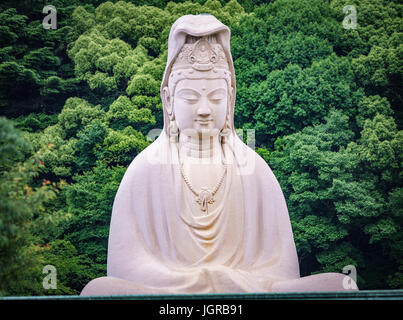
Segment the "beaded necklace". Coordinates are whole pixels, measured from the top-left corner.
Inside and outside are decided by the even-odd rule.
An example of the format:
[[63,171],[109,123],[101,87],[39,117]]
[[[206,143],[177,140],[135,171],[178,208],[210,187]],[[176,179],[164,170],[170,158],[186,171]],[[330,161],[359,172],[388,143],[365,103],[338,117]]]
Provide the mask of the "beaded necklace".
[[194,187],[190,181],[189,177],[185,174],[182,162],[180,160],[180,168],[181,174],[185,182],[188,187],[196,197],[196,201],[200,206],[201,211],[206,214],[208,214],[208,205],[214,204],[215,200],[214,197],[217,192],[221,186],[224,180],[224,178],[227,172],[227,165],[224,161],[224,169],[222,174],[219,180],[212,190],[207,187],[202,187],[199,193]]

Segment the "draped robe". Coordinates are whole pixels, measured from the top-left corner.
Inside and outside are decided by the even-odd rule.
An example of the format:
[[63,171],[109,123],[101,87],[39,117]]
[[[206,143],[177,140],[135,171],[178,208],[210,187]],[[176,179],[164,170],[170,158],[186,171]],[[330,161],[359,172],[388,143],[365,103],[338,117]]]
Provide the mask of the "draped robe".
[[108,276],[130,281],[139,293],[213,293],[236,292],[268,292],[275,281],[299,278],[299,269],[296,251],[285,199],[278,182],[269,167],[261,157],[241,141],[237,135],[231,135],[230,141],[225,144],[226,156],[229,163],[227,173],[220,190],[220,202],[215,209],[207,214],[200,214],[200,208],[181,176],[175,143],[170,142],[166,134],[162,132],[155,142],[138,155],[129,166],[122,180],[113,205],[108,252]]

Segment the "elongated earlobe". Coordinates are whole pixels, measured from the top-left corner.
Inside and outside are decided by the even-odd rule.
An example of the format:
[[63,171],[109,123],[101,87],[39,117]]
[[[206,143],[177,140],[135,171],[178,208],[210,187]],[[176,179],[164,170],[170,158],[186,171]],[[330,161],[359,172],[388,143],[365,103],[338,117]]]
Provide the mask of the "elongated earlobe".
[[179,130],[175,120],[171,120],[169,126],[169,133],[170,141],[177,144],[179,135]]
[[174,118],[172,101],[169,90],[168,86],[165,86],[163,89],[163,93],[162,95],[164,106],[165,107],[170,120],[172,121]]

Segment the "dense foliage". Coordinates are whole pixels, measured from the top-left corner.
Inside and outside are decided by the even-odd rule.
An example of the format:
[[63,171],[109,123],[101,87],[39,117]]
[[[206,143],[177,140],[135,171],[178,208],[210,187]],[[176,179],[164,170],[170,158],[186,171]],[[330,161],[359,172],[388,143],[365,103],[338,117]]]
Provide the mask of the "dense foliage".
[[[303,276],[320,272],[341,272],[345,265],[356,265],[360,289],[403,288],[403,200],[402,175],[403,141],[400,85],[402,81],[403,39],[402,5],[398,1],[376,0],[323,0],[227,1],[210,0],[168,2],[164,0],[102,1],[56,0],[51,3],[57,8],[57,29],[44,29],[42,25],[44,1],[3,1],[0,6],[0,116],[0,205],[0,295],[77,294],[90,279],[105,275],[108,232],[113,200],[125,170],[135,156],[150,144],[149,130],[162,127],[162,108],[159,91],[167,55],[167,39],[172,22],[184,14],[211,13],[232,29],[231,47],[237,76],[236,128],[255,129],[257,151],[271,166],[283,189],[288,205]],[[44,265],[54,265],[57,269],[58,289],[43,289]],[[344,5],[354,5],[357,10],[357,28],[343,29]]]

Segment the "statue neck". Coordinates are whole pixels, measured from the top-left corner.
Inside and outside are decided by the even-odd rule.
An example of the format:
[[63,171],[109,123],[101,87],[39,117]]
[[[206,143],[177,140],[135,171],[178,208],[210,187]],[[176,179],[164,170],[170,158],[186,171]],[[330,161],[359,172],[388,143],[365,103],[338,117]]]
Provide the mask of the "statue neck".
[[183,133],[179,135],[179,141],[178,148],[179,146],[180,159],[183,161],[195,161],[199,163],[221,163],[221,157],[222,149],[220,141],[220,137],[218,133],[210,135],[187,135]]

